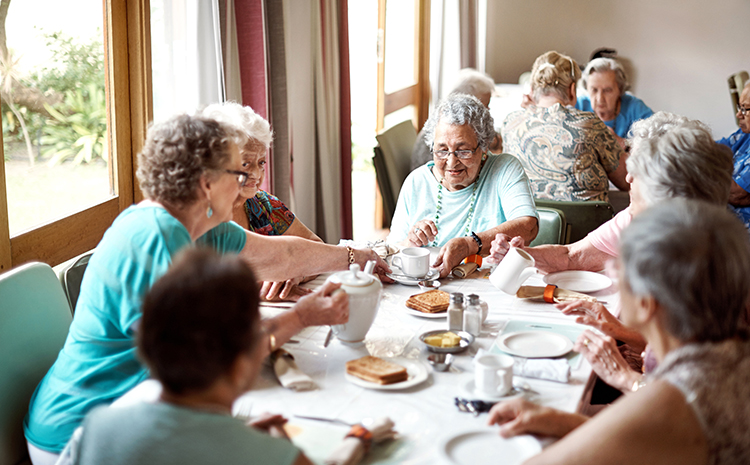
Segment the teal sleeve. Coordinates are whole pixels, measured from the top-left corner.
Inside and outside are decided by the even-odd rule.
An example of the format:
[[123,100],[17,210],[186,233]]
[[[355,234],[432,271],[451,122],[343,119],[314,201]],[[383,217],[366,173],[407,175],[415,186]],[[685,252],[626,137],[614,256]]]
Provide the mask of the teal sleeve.
[[247,238],[247,231],[237,224],[233,222],[227,222],[219,225],[200,237],[196,242],[197,244],[214,248],[218,252],[223,254],[232,253],[238,254],[245,246]]
[[510,220],[526,216],[534,217],[538,218],[533,196],[528,178],[520,161],[511,155],[506,154],[500,183],[498,185],[498,193],[501,200],[501,204],[505,214],[506,220]]

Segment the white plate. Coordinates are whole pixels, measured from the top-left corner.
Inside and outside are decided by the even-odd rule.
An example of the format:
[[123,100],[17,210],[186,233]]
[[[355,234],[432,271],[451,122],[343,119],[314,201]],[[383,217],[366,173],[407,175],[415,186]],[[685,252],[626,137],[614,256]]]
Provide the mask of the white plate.
[[475,385],[475,380],[472,378],[468,378],[461,386],[466,397],[471,400],[480,400],[488,402],[495,402],[513,399],[523,396],[523,392],[513,388],[510,392],[503,396],[486,394],[481,391],[476,390]]
[[560,334],[548,331],[520,331],[501,335],[496,341],[499,349],[504,352],[513,355],[529,358],[547,358],[558,357],[567,354],[573,347],[573,342],[568,338]]
[[610,278],[603,274],[587,271],[578,271],[572,270],[553,273],[544,276],[543,281],[547,284],[554,284],[561,288],[577,292],[586,293],[594,292],[605,289],[611,286],[612,282]]
[[397,383],[383,385],[371,382],[351,375],[345,372],[345,379],[353,384],[364,388],[376,390],[397,390],[406,389],[417,385],[425,381],[428,377],[429,372],[426,366],[419,361],[415,360],[400,358],[384,358],[384,359],[403,366],[407,369],[408,379],[404,381]]
[[423,312],[409,308],[410,307],[405,307],[405,312],[413,316],[424,318],[435,319],[445,319],[447,316],[447,310],[441,312],[431,313]]
[[[439,270],[431,268],[427,275],[423,277],[417,278],[407,278],[400,276],[393,275],[389,273],[385,275],[391,278],[395,281],[400,284],[405,285],[417,286],[420,281],[425,280],[431,280],[437,278],[439,275]],[[404,273],[398,267],[392,266],[393,271],[401,275]]]
[[522,463],[531,457],[541,452],[542,448],[540,442],[531,436],[527,435],[505,439],[500,436],[496,428],[479,430],[467,431],[444,438],[439,448],[441,453],[448,463],[459,465],[478,465],[493,464],[514,465]]

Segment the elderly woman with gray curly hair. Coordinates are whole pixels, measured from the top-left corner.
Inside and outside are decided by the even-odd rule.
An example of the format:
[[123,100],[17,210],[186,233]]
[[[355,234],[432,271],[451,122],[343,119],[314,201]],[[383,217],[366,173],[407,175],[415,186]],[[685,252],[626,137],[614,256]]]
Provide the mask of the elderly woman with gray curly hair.
[[450,94],[434,111],[425,125],[426,142],[431,148],[433,160],[410,173],[401,189],[388,240],[406,246],[428,246],[443,247],[434,265],[444,277],[465,258],[472,254],[487,255],[491,240],[499,233],[523,237],[525,241],[534,240],[538,230],[538,219],[528,180],[521,164],[511,155],[489,153],[488,148],[495,137],[493,121],[488,109],[475,97],[464,94]]

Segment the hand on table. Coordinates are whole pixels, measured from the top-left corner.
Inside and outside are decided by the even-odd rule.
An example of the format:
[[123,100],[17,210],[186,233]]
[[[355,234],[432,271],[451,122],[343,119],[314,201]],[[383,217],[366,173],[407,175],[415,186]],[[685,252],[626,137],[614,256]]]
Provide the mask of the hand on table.
[[433,221],[425,219],[415,223],[410,229],[407,236],[408,246],[421,247],[430,245],[438,233],[438,230]]
[[259,417],[252,420],[247,423],[248,425],[260,430],[274,437],[289,439],[282,427],[289,421],[281,415],[267,413],[263,413]]
[[586,417],[581,415],[568,413],[533,403],[521,398],[495,404],[489,412],[488,425],[500,424],[500,435],[506,438],[524,434],[534,434],[558,438],[563,436],[574,429],[585,421]]
[[500,263],[507,253],[510,247],[523,248],[524,246],[524,240],[521,236],[511,237],[502,233],[498,233],[491,244],[490,255],[485,258],[485,262],[497,264]]
[[267,281],[262,283],[260,294],[262,300],[271,301],[297,301],[302,297],[312,292],[312,290],[299,287],[298,284],[304,279],[300,277],[281,282],[269,282]]
[[349,300],[348,295],[344,292],[340,292],[333,294],[335,290],[340,288],[341,284],[326,282],[321,288],[307,296],[302,297],[292,309],[297,316],[304,327],[313,326],[343,324],[348,321],[349,313]]
[[476,242],[471,237],[461,237],[449,240],[440,250],[438,255],[432,267],[437,268],[440,273],[441,278],[448,276],[455,266],[459,265],[463,259],[475,253],[477,248]]
[[608,336],[601,336],[586,328],[574,344],[574,350],[580,353],[587,359],[598,376],[609,385],[623,392],[629,392],[636,381],[641,379],[642,375],[633,370],[621,354],[614,339]]

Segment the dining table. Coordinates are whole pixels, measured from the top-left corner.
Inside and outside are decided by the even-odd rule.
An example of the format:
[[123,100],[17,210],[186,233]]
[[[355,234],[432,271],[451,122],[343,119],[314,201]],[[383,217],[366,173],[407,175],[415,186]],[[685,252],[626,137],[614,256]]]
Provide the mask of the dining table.
[[[500,354],[497,341],[511,331],[545,331],[563,335],[573,342],[585,327],[576,323],[574,316],[564,315],[550,303],[521,299],[494,288],[487,277],[491,269],[484,268],[463,279],[445,278],[440,280],[442,290],[451,293],[476,294],[488,304],[489,312],[479,335],[465,351],[454,354],[453,363],[446,372],[434,371],[426,361],[431,353],[418,336],[428,331],[448,329],[445,314],[437,315],[422,314],[406,307],[405,302],[410,296],[422,292],[417,286],[397,283],[384,284],[377,315],[363,343],[355,344],[344,343],[334,338],[325,346],[330,327],[308,327],[282,347],[293,356],[298,368],[313,379],[317,389],[297,391],[281,387],[269,363],[264,366],[254,388],[235,402],[235,410],[258,415],[265,412],[282,414],[289,420],[285,428],[292,441],[315,463],[322,463],[346,435],[351,424],[364,423],[383,417],[391,418],[398,434],[396,439],[372,446],[363,463],[406,464],[465,463],[475,465],[486,463],[519,463],[552,442],[548,439],[527,436],[505,439],[498,434],[498,426],[487,426],[488,414],[459,411],[455,399],[475,400],[473,360],[478,350]],[[563,382],[514,376],[512,397],[522,397],[539,404],[569,412],[582,412],[589,403],[594,378],[591,367],[582,355],[572,351],[562,357],[570,366],[570,380]],[[359,381],[346,374],[345,363],[367,355],[392,360],[410,368],[410,380],[391,387]],[[590,294],[610,307],[619,299],[615,283]],[[286,309],[276,304],[261,304],[263,316],[271,316]],[[524,285],[545,286],[544,275],[536,273]],[[322,275],[306,285],[313,289],[323,284],[328,275]],[[524,362],[523,358],[515,357],[515,363]],[[316,417],[322,421],[299,417]],[[402,280],[412,285],[416,281]]]

